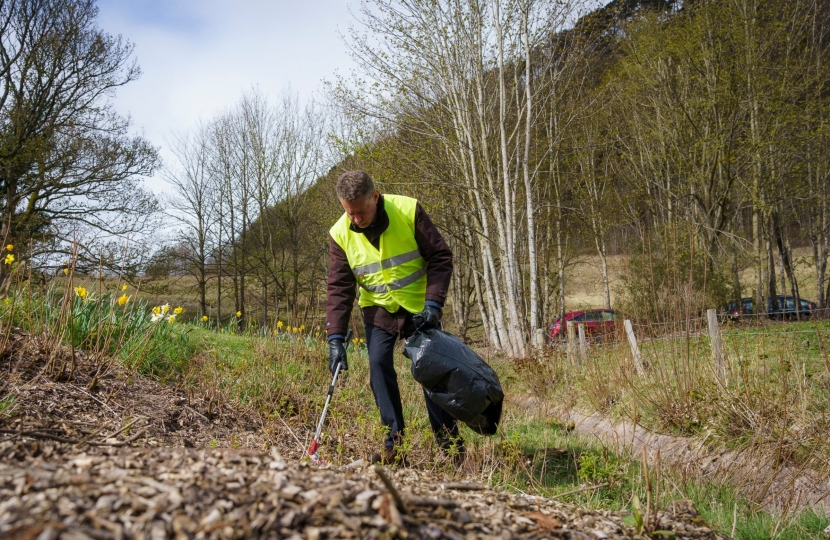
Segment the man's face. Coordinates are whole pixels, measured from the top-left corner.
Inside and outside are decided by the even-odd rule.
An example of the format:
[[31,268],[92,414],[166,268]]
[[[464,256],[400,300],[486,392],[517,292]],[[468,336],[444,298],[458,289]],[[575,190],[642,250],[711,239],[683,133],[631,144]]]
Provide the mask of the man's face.
[[371,224],[375,217],[379,195],[379,191],[375,190],[369,199],[362,197],[350,202],[340,198],[340,201],[347,215],[352,223],[360,228],[366,228]]

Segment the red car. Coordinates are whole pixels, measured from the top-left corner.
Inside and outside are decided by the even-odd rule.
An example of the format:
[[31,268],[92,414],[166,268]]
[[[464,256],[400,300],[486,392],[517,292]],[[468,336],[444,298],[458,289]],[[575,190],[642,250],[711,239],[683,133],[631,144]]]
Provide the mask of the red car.
[[584,324],[585,328],[586,336],[590,338],[601,338],[607,335],[613,334],[618,326],[621,327],[625,317],[619,312],[611,309],[592,309],[588,310],[576,311],[566,313],[564,318],[566,322],[562,325],[561,318],[557,318],[549,327],[549,340],[558,340],[567,339],[567,330],[566,325],[568,321],[572,321],[575,327],[580,324]]

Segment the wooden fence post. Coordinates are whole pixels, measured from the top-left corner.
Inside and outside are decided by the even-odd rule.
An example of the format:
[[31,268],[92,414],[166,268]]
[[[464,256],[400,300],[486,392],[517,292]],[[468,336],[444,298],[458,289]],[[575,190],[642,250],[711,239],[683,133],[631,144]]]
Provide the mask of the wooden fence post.
[[568,320],[566,324],[568,338],[567,339],[567,353],[569,362],[573,364],[575,361],[576,330],[573,321]]
[[535,331],[535,347],[539,349],[543,348],[545,344],[545,331],[541,328],[537,328]]
[[720,335],[716,309],[708,309],[707,314],[711,351],[712,349],[712,357],[715,364],[717,377],[721,382],[725,382],[726,375]]
[[579,342],[581,359],[583,364],[587,363],[587,343],[584,323],[580,323],[578,326]]
[[641,358],[641,354],[637,344],[636,337],[633,330],[633,326],[630,320],[626,319],[624,322],[624,326],[634,361],[636,370],[639,375],[644,375],[644,369]]

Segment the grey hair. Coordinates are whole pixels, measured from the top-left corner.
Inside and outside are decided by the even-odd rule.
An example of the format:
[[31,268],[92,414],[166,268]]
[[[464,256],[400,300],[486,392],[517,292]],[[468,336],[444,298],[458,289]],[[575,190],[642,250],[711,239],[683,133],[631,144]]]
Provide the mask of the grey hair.
[[369,174],[361,170],[350,170],[341,175],[336,184],[336,193],[339,199],[349,202],[353,202],[362,196],[367,199],[370,199],[375,189],[374,184]]

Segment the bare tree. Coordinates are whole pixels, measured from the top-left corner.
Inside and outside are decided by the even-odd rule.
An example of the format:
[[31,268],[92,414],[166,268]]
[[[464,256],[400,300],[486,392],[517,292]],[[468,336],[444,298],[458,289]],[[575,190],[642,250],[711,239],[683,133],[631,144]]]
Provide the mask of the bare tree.
[[177,253],[181,258],[185,271],[195,278],[200,308],[200,315],[208,314],[207,286],[211,277],[210,260],[214,253],[217,229],[218,193],[215,189],[215,180],[211,176],[209,147],[210,141],[210,127],[205,125],[198,125],[193,134],[186,134],[175,136],[171,149],[178,163],[164,168],[164,178],[174,188],[168,202],[174,211],[172,215],[180,222],[181,226],[176,235],[176,241],[179,246]]
[[157,209],[157,202],[151,194],[141,188],[137,177],[151,174],[157,164],[157,153],[144,138],[128,136],[129,121],[115,113],[108,98],[120,87],[136,79],[141,73],[132,58],[132,45],[119,37],[113,37],[96,26],[97,9],[93,0],[8,0],[0,3],[0,67],[0,213],[0,236],[14,243],[42,242],[45,250],[54,249],[84,233],[102,242],[111,241],[113,236],[125,237],[146,229]]
[[[546,148],[534,145],[543,99],[540,94],[550,87],[541,82],[550,58],[537,53],[547,38],[565,27],[575,12],[576,3],[531,1],[421,0],[410,2],[377,0],[361,13],[365,35],[353,30],[349,44],[365,76],[376,86],[359,86],[356,81],[343,81],[332,89],[332,97],[347,110],[363,120],[410,131],[442,143],[459,176],[455,181],[465,189],[458,203],[471,209],[480,264],[481,296],[486,309],[485,325],[495,345],[518,357],[526,354],[527,331],[539,325],[540,305],[537,241],[538,189],[539,173],[546,160]],[[520,267],[526,266],[530,275],[525,286]],[[552,71],[558,76],[568,74],[566,69]],[[371,36],[383,36],[382,44],[373,40]],[[527,303],[523,290],[529,290]]]

